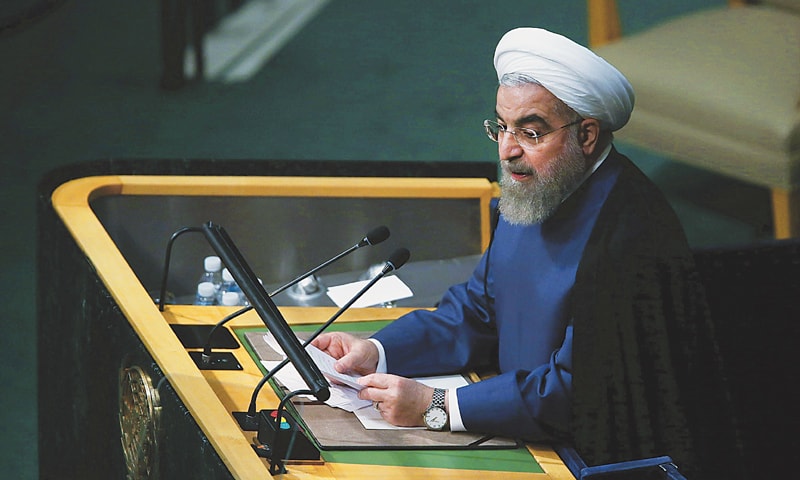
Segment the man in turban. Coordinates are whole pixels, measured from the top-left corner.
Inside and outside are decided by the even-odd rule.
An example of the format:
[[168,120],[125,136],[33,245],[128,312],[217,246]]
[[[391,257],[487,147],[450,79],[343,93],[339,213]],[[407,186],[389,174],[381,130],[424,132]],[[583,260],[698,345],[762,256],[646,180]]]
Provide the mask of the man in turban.
[[[493,60],[499,80],[495,117],[484,122],[487,135],[497,143],[502,172],[499,211],[490,246],[467,282],[450,288],[434,311],[421,310],[405,315],[364,341],[342,333],[324,334],[314,343],[338,359],[336,369],[364,374],[360,396],[374,401],[386,421],[399,425],[483,432],[534,441],[567,442],[591,465],[668,454],[691,470],[696,457],[710,458],[699,443],[713,432],[701,422],[707,419],[724,423],[724,404],[709,396],[699,405],[692,389],[717,382],[720,376],[702,292],[696,281],[692,257],[679,221],[658,189],[612,145],[613,132],[626,124],[634,106],[633,88],[619,71],[589,50],[562,36],[541,29],[521,28],[508,32],[498,43]],[[499,374],[480,382],[442,392],[417,383],[407,377],[459,372],[492,366]]]

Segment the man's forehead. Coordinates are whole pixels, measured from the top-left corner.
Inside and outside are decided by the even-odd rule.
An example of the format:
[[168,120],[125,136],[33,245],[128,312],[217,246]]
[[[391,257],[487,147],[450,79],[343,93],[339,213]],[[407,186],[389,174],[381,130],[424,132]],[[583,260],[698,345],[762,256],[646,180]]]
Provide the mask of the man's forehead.
[[534,84],[526,84],[518,86],[499,86],[497,93],[496,116],[506,122],[514,122],[515,124],[534,123],[548,124],[557,113],[559,105],[563,107],[563,103],[544,87]]

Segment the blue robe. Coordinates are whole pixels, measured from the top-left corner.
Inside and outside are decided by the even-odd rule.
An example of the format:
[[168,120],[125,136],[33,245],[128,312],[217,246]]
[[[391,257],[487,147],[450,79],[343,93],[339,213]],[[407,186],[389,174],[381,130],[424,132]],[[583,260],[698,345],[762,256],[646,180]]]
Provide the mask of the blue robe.
[[[592,465],[669,454],[687,471],[695,472],[697,457],[717,466],[737,447],[725,451],[719,436],[710,441],[709,432],[716,432],[725,440],[733,439],[722,375],[702,290],[681,225],[661,193],[628,159],[613,150],[597,171],[559,207],[558,211],[540,226],[514,227],[501,219],[490,246],[468,282],[450,287],[435,311],[415,311],[394,322],[373,336],[385,346],[388,372],[406,376],[431,375],[489,368],[499,372],[496,376],[458,390],[459,409],[466,429],[537,441],[567,441]],[[699,386],[719,381],[718,396],[700,399],[692,396]]]
[[[480,431],[538,440],[569,432],[572,378],[572,323],[569,301],[580,259],[601,207],[616,180],[620,167],[614,160],[608,158],[571,199],[568,208],[541,224],[526,226],[511,225],[501,217],[495,232],[490,253],[484,255],[468,282],[450,288],[435,311],[414,311],[375,335],[386,351],[388,372],[411,376],[461,371],[484,366],[497,366],[500,375],[458,390],[458,402],[462,420],[468,431]],[[487,405],[492,410],[506,413],[487,415]]]

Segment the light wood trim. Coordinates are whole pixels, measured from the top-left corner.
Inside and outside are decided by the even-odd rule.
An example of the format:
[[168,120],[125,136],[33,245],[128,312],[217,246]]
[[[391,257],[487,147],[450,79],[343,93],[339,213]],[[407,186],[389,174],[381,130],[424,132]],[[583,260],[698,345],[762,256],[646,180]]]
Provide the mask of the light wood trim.
[[569,469],[555,451],[548,447],[543,447],[539,445],[529,445],[528,448],[531,453],[547,475],[554,480],[576,480]]
[[788,190],[774,187],[771,191],[774,231],[775,238],[780,239],[790,238],[800,236],[800,189]]
[[616,2],[615,0],[587,0],[587,4],[589,36],[589,46],[596,47],[612,42],[620,38],[622,34],[621,25]]
[[490,196],[490,183],[487,179],[464,178],[319,177],[259,177],[167,176],[159,177],[137,176],[118,177],[122,182],[122,195],[191,195],[214,196],[234,196],[349,197],[386,198],[472,198],[480,196],[484,190]]
[[81,178],[65,183],[54,192],[53,202],[63,206],[70,205],[80,206],[99,197],[111,195],[246,196],[299,197],[417,198],[478,199],[480,204],[481,250],[487,249],[490,236],[490,201],[499,194],[497,184],[484,179],[470,178],[405,178],[383,177],[266,177],[164,176],[133,176],[98,176]]

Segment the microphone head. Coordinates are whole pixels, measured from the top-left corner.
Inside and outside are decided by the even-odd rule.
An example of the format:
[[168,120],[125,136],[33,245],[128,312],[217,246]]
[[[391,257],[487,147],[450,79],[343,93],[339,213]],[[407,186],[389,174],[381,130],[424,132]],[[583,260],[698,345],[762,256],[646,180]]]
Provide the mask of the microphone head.
[[404,265],[408,261],[410,257],[410,251],[405,248],[399,248],[392,253],[386,263],[386,267],[384,267],[385,273],[387,273],[398,269]]
[[385,226],[380,226],[369,231],[365,237],[359,242],[359,246],[374,245],[382,242],[387,239],[390,235],[389,229]]

